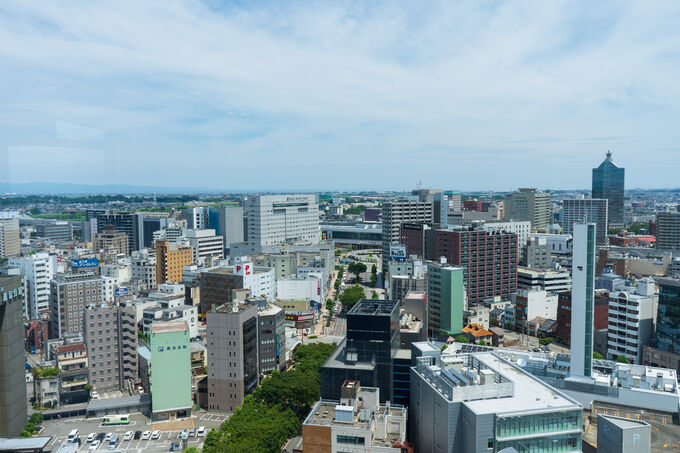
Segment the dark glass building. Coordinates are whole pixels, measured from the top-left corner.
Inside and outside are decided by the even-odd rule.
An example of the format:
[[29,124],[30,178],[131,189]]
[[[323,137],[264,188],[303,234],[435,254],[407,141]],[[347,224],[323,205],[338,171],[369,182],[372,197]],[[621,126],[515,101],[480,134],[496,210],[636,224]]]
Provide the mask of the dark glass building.
[[392,384],[395,358],[400,344],[399,317],[399,302],[387,300],[363,300],[358,302],[347,314],[347,332],[346,337],[326,361],[321,369],[322,385],[322,399],[339,400],[342,383],[346,380],[358,380],[361,386],[376,387],[380,389],[380,402],[394,401],[394,390]]
[[665,278],[659,280],[659,296],[658,307],[657,330],[657,349],[670,353],[680,354],[680,279]]
[[592,199],[608,199],[608,224],[609,228],[621,228],[624,224],[624,189],[625,169],[617,166],[612,160],[612,153],[608,151],[606,155],[606,159],[596,168],[592,169]]

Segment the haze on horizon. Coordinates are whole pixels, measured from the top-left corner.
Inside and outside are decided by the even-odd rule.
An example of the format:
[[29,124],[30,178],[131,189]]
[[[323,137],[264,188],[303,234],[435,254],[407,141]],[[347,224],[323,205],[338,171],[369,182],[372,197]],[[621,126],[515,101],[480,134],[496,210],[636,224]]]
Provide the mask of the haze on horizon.
[[422,2],[325,2],[299,3],[177,0],[122,3],[42,2],[31,0],[0,5],[0,118],[0,183],[40,182],[213,188],[226,191],[355,190],[405,190],[417,186],[470,190],[511,190],[521,186],[557,189],[590,188],[591,172],[611,149],[615,163],[626,168],[626,188],[677,188],[680,163],[680,5],[676,2]]

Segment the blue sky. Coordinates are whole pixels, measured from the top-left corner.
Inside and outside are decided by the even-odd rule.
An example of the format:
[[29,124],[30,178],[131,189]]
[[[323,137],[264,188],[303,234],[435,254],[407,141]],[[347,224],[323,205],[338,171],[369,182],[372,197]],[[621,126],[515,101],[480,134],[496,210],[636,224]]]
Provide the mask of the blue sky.
[[680,3],[674,1],[640,2],[522,2],[465,1],[453,2],[238,2],[159,0],[116,2],[26,1],[0,4],[0,182],[64,182],[174,186],[208,186],[226,190],[299,190],[410,189],[420,180],[424,186],[466,190],[505,190],[529,186],[559,189],[589,187],[591,171],[611,149],[617,163],[627,168],[627,187],[680,187]]

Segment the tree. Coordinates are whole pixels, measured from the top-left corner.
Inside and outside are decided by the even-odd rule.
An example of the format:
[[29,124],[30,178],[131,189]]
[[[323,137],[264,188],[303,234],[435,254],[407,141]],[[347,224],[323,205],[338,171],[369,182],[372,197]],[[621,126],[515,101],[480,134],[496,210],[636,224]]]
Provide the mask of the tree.
[[454,341],[458,343],[469,343],[469,341],[466,336],[460,335],[456,337],[455,337]]
[[482,341],[481,339],[478,343],[478,345],[484,346],[487,346],[488,345],[486,341],[482,339]]
[[336,291],[340,289],[341,283],[339,279],[336,279],[334,283],[334,288]]
[[375,291],[373,291],[371,295],[371,299],[375,300],[379,299],[377,298],[379,297],[377,292]]
[[371,272],[373,275],[377,274],[377,267],[375,263],[373,263],[371,268]]
[[200,453],[200,451],[197,447],[191,446],[184,450],[184,453]]
[[328,310],[332,310],[334,305],[332,299],[328,298],[326,302],[326,309]]
[[554,339],[550,337],[545,337],[547,338],[543,338],[539,339],[539,344],[543,346],[546,346],[550,344],[554,341]]
[[377,275],[372,273],[370,277],[371,282],[374,286],[377,282]]
[[40,412],[36,412],[30,415],[29,422],[36,426],[41,424],[43,421],[43,416]]
[[349,272],[354,273],[358,282],[359,280],[359,275],[362,273],[366,272],[367,268],[365,264],[360,262],[352,262],[348,267]]
[[366,297],[364,290],[360,285],[356,284],[356,285],[346,288],[340,298],[341,303],[346,309],[350,309],[360,300]]
[[593,353],[593,359],[604,359],[604,356],[600,353],[596,351],[594,352]]
[[616,358],[616,362],[621,363],[628,364],[631,362],[623,355],[618,355]]

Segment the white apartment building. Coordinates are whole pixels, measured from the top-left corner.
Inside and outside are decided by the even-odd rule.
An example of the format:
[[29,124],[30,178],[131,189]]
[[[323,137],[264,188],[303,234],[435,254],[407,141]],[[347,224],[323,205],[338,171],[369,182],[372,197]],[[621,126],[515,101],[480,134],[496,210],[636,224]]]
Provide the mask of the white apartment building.
[[643,346],[648,344],[653,335],[658,305],[658,295],[655,295],[655,282],[650,278],[646,278],[637,282],[637,286],[618,285],[609,295],[608,341],[607,358],[615,360],[620,354],[636,364],[642,363]]
[[8,262],[10,267],[17,267],[25,277],[26,287],[26,294],[24,312],[25,316],[29,319],[38,319],[44,315],[47,316],[50,310],[50,282],[55,276],[56,264],[56,256],[45,253],[37,253],[26,257],[10,258]]
[[0,219],[0,258],[16,256],[20,254],[20,233],[19,220],[15,218],[11,219]]
[[249,247],[253,247],[259,251],[263,247],[290,242],[305,242],[318,243],[320,238],[318,196],[314,194],[296,194],[294,195],[256,195],[247,199],[245,205],[248,229],[247,234],[247,240]]
[[517,234],[518,238],[518,250],[520,250],[526,246],[531,230],[531,221],[508,221],[506,222],[487,222],[481,225],[481,229],[490,232],[503,232],[501,231]]
[[143,289],[150,290],[156,286],[156,258],[145,253],[131,258],[131,280],[140,282]]
[[545,238],[548,245],[552,254],[571,254],[573,247],[573,239],[571,234],[558,234],[536,233],[531,233],[530,237]]
[[516,324],[524,326],[529,322],[538,317],[553,320],[557,320],[558,298],[557,294],[550,293],[544,290],[534,289],[518,289],[517,293],[511,295],[512,302],[515,304],[515,320]]
[[186,215],[187,227],[191,229],[203,229],[207,226],[208,222],[206,216],[206,208],[202,207],[195,207],[186,209]]
[[202,263],[213,258],[224,259],[224,238],[215,234],[215,229],[187,229],[184,236],[187,238],[192,249],[192,261],[195,263]]
[[115,289],[119,287],[119,282],[117,278],[108,276],[101,275],[102,283],[102,287],[103,301],[108,302],[114,302]]
[[288,300],[295,300],[304,299],[313,300],[319,302],[323,301],[325,292],[324,285],[320,278],[309,277],[307,278],[296,278],[284,279],[276,281],[277,295],[277,299]]
[[555,293],[572,290],[572,280],[570,275],[567,271],[549,270],[542,271],[523,268],[517,268],[517,280],[518,288],[533,289],[539,289]]
[[131,267],[130,263],[125,264],[100,264],[100,275],[102,276],[111,277],[115,278],[118,282],[120,284],[126,283],[130,281],[132,277]]

